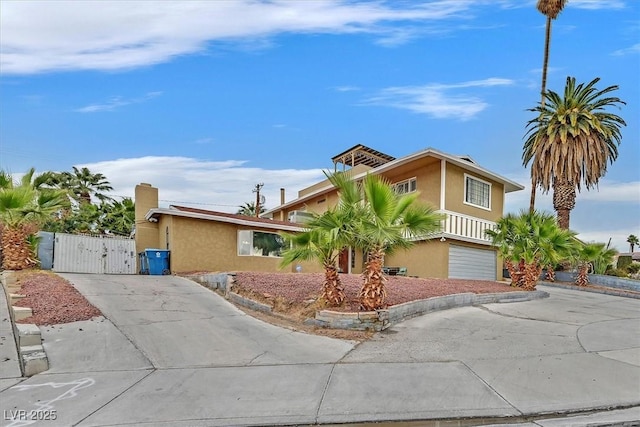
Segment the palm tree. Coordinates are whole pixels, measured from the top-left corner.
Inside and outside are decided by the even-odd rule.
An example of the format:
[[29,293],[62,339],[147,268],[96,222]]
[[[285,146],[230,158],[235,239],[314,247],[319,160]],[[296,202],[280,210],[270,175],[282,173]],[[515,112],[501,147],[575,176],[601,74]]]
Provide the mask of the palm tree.
[[[546,25],[545,40],[544,55],[542,71],[541,96],[541,105],[543,105],[545,101],[547,75],[551,36],[552,20],[556,19],[564,7],[567,0],[538,0],[536,7],[542,14],[546,16]],[[533,212],[535,208],[535,199],[537,183],[533,178],[533,172],[532,174],[532,183],[530,203],[530,212]]]
[[640,242],[637,236],[633,235],[629,235],[626,241],[630,244],[630,253],[633,253],[636,245],[638,245]]
[[589,283],[588,274],[591,269],[594,274],[603,274],[609,266],[613,264],[613,261],[616,254],[616,250],[607,248],[604,243],[589,243],[581,245],[576,254],[576,257],[578,273],[575,283],[579,286],[585,286]]
[[345,293],[339,277],[337,263],[339,255],[344,248],[348,246],[351,234],[347,231],[350,226],[350,222],[344,211],[339,206],[320,214],[313,214],[313,218],[306,224],[307,231],[297,234],[285,234],[286,239],[291,245],[289,249],[284,252],[281,268],[300,260],[318,260],[322,263],[325,273],[325,278],[322,288],[322,298],[332,306],[340,306],[345,299]]
[[576,245],[575,233],[559,228],[554,217],[550,214],[536,211],[532,213],[523,211],[518,216],[509,214],[501,218],[497,223],[495,230],[487,230],[486,234],[490,237],[507,265],[512,281],[511,285],[521,287],[526,290],[534,290],[541,274],[543,267],[571,257]]
[[[255,202],[247,202],[242,205],[240,205],[238,210],[235,214],[247,216],[256,217],[256,207]],[[260,206],[260,214],[266,212],[266,209],[262,206]]]
[[73,198],[80,203],[91,203],[93,195],[101,201],[113,200],[102,192],[113,191],[113,188],[105,176],[101,173],[92,173],[88,168],[84,167],[80,169],[74,166],[72,172],[63,172],[52,177],[48,182],[50,186],[69,190]]
[[112,233],[127,236],[131,235],[135,222],[135,204],[131,198],[124,198],[121,202],[115,201],[108,203],[102,203],[99,209],[101,214],[98,227],[102,230],[107,230]]
[[401,248],[405,249],[411,246],[415,240],[424,239],[441,230],[443,215],[436,213],[432,207],[418,203],[418,193],[404,194],[397,194],[388,180],[377,175],[367,175],[360,184],[343,174],[334,174],[329,177],[332,184],[338,189],[342,208],[346,216],[351,218],[347,232],[351,245],[366,250],[367,256],[363,278],[363,284],[359,296],[361,305],[364,310],[376,310],[384,307],[386,293],[384,285],[386,280],[382,270],[385,255]]
[[576,188],[579,192],[583,183],[587,189],[597,186],[599,179],[606,174],[607,163],[612,162],[617,158],[621,135],[620,127],[626,125],[623,119],[604,110],[608,107],[612,107],[626,103],[615,97],[603,96],[618,89],[618,86],[611,86],[599,91],[594,85],[601,79],[597,78],[586,84],[576,84],[575,78],[568,76],[563,97],[551,90],[544,94],[547,102],[528,110],[538,113],[537,117],[528,122],[523,152],[523,162],[526,167],[531,162],[533,181],[546,192],[553,186],[553,204],[558,216],[558,223],[561,228],[568,229],[570,221],[570,212],[575,205]]
[[2,268],[9,270],[20,270],[36,265],[35,255],[30,244],[30,239],[38,230],[40,225],[53,214],[69,204],[65,191],[44,188],[40,186],[41,181],[35,175],[35,169],[31,168],[23,177],[20,183],[14,183],[9,174],[0,170],[0,245],[2,249]]

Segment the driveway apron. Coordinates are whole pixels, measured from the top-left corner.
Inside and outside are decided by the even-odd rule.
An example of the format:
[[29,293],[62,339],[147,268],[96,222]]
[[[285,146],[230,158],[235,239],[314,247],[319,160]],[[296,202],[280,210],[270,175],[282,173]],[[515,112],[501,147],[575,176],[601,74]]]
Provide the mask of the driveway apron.
[[[33,425],[124,426],[128,425],[185,426],[302,424],[472,417],[497,417],[640,405],[640,313],[638,300],[550,289],[550,299],[528,302],[467,307],[434,313],[403,322],[361,344],[301,333],[267,324],[243,313],[214,292],[186,279],[169,276],[120,276],[63,274],[76,288],[104,313],[104,318],[42,328],[51,369],[0,392],[1,409],[6,413],[1,425],[14,426]],[[55,414],[55,422],[25,418]]]

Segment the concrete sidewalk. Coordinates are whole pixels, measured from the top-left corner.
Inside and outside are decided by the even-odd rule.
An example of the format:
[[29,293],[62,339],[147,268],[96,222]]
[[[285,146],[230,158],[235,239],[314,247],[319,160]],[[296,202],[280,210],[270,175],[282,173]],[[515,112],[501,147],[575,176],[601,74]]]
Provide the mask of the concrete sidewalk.
[[[107,318],[46,328],[42,331],[51,369],[0,392],[0,407],[4,412],[3,426],[28,425],[19,417],[55,415],[56,421],[42,421],[33,425],[123,426],[127,425],[192,426],[301,424],[488,417],[536,417],[536,425],[554,426],[618,422],[640,420],[640,300],[546,288],[552,297],[544,300],[453,309],[406,321],[357,346],[352,342],[305,334],[263,323],[241,312],[216,294],[186,279],[167,276],[121,276],[65,275]],[[606,411],[593,415],[562,419],[538,417],[542,413],[606,409],[631,406],[623,411]]]
[[4,390],[22,381],[21,375],[22,375],[15,337],[10,316],[9,307],[4,287],[0,283],[0,391]]

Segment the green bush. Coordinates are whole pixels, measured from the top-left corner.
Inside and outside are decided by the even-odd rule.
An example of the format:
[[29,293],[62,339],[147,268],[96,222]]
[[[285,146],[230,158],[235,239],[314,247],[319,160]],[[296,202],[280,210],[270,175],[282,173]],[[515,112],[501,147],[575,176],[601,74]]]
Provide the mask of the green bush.
[[628,277],[629,273],[625,270],[627,269],[616,268],[618,269],[611,269],[607,270],[605,274],[610,276],[625,277],[625,278]]
[[640,270],[640,262],[636,262],[634,261],[626,267],[626,271],[631,274],[634,274],[639,272]]
[[617,266],[618,269],[623,269],[624,271],[628,265],[632,264],[632,256],[630,255],[622,255],[618,257]]

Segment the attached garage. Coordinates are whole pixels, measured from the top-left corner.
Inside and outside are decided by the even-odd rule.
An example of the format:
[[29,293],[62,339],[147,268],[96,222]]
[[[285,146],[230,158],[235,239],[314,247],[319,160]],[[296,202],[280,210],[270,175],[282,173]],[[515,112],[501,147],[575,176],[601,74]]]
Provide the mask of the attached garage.
[[449,265],[448,274],[449,278],[468,279],[497,280],[496,275],[496,252],[493,250],[474,248],[456,245],[450,245],[449,250]]

